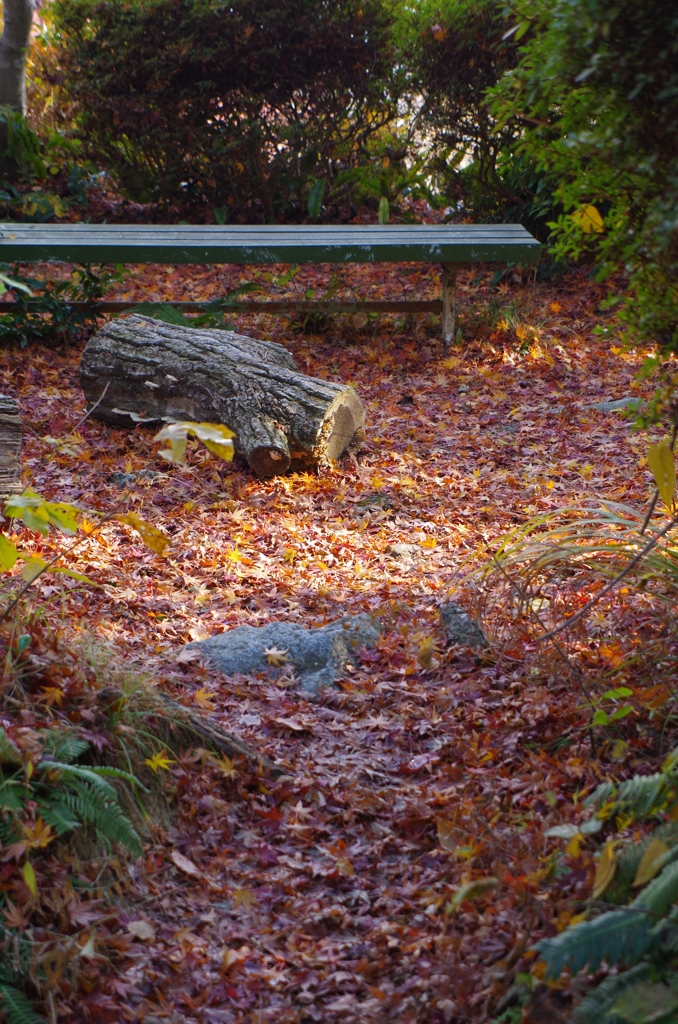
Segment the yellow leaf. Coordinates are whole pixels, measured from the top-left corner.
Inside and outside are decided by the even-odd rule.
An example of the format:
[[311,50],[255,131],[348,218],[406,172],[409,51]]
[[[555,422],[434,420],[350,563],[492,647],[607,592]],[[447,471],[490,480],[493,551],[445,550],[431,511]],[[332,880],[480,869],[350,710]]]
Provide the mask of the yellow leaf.
[[435,548],[437,544],[437,539],[434,537],[429,537],[422,541],[421,545],[424,549],[431,550]]
[[42,695],[40,699],[45,701],[45,703],[49,706],[56,704],[60,707],[63,702],[65,696],[64,691],[59,687],[54,686],[50,687],[43,687],[41,691]]
[[614,851],[615,844],[614,841],[608,841],[602,851],[597,865],[592,895],[594,899],[599,899],[605,892],[614,879],[618,865]]
[[650,446],[647,455],[647,462],[654,479],[661,498],[669,509],[672,507],[676,483],[676,476],[674,455],[666,441],[662,443]]
[[234,778],[239,774],[235,767],[235,763],[233,759],[229,758],[225,755],[223,755],[217,762],[218,767],[221,769],[223,775],[227,778]]
[[24,836],[24,841],[26,848],[30,849],[46,847],[55,837],[50,825],[45,823],[42,817],[38,817],[34,825],[23,825],[22,828]]
[[225,557],[229,560],[234,562],[239,563],[243,561],[243,557],[238,549],[237,543],[234,549],[230,549],[225,553]]
[[263,652],[267,659],[268,664],[277,667],[285,665],[289,660],[286,656],[289,649],[282,650],[272,647],[273,648],[264,649]]
[[259,902],[258,901],[254,894],[245,889],[238,888],[234,891],[233,898],[233,906],[244,906],[248,911]]
[[169,544],[169,540],[164,533],[146,522],[134,513],[125,513],[114,516],[116,520],[127,524],[137,531],[143,541],[149,549],[158,554],[162,555]]
[[169,770],[170,766],[176,762],[166,756],[166,751],[163,750],[153,755],[151,758],[145,759],[145,764],[151,768],[156,773],[160,770]]
[[4,535],[0,534],[0,569],[5,570],[12,570],[18,558],[18,551],[14,544],[9,541]]
[[566,847],[566,854],[574,858],[579,857],[583,843],[585,842],[585,838],[579,831],[570,839]]
[[657,873],[661,865],[662,859],[669,850],[669,846],[664,842],[658,838],[654,838],[650,843],[646,849],[639,864],[635,878],[633,882],[633,887],[641,887],[651,880]]
[[195,692],[194,697],[195,702],[208,711],[213,709],[213,702],[215,699],[215,695],[203,687]]
[[345,858],[337,858],[336,865],[337,870],[342,874],[350,877],[354,877],[356,872],[353,866],[349,860]]
[[162,457],[171,462],[183,464],[185,460],[185,453],[188,437],[195,437],[202,441],[208,449],[226,461],[232,460],[234,455],[234,446],[231,439],[235,436],[233,431],[221,424],[205,423],[200,423],[189,421],[172,422],[161,429],[155,436],[154,441],[165,440],[169,442],[170,448],[160,453]]
[[36,897],[38,892],[37,887],[37,882],[35,872],[32,865],[29,861],[25,861],[23,868],[23,877],[26,885],[33,896]]
[[418,662],[424,669],[429,670],[432,664],[433,657],[436,652],[436,643],[434,638],[430,636],[425,636],[420,643],[417,658]]
[[571,215],[572,220],[586,233],[602,233],[604,230],[604,224],[603,219],[598,210],[595,206],[589,204],[582,207]]

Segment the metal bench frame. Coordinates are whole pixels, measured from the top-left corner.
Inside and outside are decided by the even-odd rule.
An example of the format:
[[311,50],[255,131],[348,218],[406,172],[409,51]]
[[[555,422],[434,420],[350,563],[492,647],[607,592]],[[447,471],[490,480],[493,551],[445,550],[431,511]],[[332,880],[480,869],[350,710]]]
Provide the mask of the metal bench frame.
[[[422,262],[442,265],[442,300],[325,301],[257,300],[220,302],[220,309],[244,312],[320,311],[325,312],[433,312],[442,314],[442,333],[445,346],[454,340],[456,328],[456,278],[460,270],[475,262],[530,263],[538,261],[542,246],[520,225],[327,225],[281,226],[129,225],[0,223],[0,263],[66,262],[71,263],[233,264],[372,263]],[[122,312],[138,303],[112,301],[95,304],[101,312]],[[175,307],[186,310],[202,310],[208,303],[170,302]]]

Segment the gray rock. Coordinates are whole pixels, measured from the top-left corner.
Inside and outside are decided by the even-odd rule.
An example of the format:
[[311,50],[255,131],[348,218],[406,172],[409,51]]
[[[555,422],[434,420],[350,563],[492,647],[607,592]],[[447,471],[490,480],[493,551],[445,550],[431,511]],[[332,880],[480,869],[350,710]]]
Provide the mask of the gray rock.
[[406,559],[411,558],[419,551],[417,545],[408,543],[397,543],[392,545],[388,548],[386,553],[393,557]]
[[228,674],[248,674],[265,671],[277,672],[276,666],[271,664],[266,651],[284,652],[279,661],[293,667],[304,691],[315,693],[321,686],[333,686],[335,680],[346,675],[346,665],[360,648],[372,647],[380,635],[381,629],[379,623],[366,613],[342,618],[320,628],[308,629],[293,623],[275,622],[259,627],[241,626],[212,637],[185,645],[198,651],[217,668]]
[[613,411],[617,411],[627,409],[630,411],[637,411],[641,404],[641,399],[634,397],[626,397],[620,399],[604,401],[590,404],[589,408],[604,412]]
[[487,639],[479,626],[460,605],[450,601],[443,605],[439,609],[444,634],[449,644],[460,644],[473,649],[483,649],[489,646]]

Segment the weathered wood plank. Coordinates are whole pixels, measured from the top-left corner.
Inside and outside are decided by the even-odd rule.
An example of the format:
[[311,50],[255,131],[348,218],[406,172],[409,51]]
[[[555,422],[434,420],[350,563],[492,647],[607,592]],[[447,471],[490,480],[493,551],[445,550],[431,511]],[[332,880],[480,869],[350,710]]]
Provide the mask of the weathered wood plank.
[[231,227],[183,225],[160,225],[18,224],[0,223],[0,262],[44,261],[88,262],[260,264],[281,263],[419,262],[531,262],[538,259],[541,246],[521,225],[496,225],[290,226]]

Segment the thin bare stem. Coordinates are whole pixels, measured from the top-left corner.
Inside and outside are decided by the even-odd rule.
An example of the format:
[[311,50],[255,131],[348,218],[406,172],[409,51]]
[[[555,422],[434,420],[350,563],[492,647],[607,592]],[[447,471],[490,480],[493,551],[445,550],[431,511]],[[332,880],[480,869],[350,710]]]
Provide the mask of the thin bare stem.
[[84,416],[80,419],[66,436],[69,437],[76,432],[76,431],[91,415],[103,400],[110,386],[111,381],[109,380],[106,385],[97,401],[87,411]]

